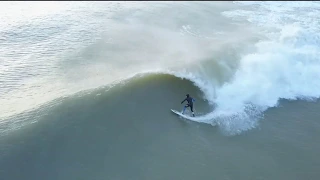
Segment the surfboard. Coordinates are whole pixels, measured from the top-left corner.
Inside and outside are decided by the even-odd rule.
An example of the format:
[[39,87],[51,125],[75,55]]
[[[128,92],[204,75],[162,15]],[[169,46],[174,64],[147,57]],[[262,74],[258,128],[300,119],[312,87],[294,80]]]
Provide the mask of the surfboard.
[[186,118],[184,119],[194,120],[195,118],[196,117],[192,117],[187,115],[182,114],[182,113],[175,110],[171,109],[171,111],[181,117]]

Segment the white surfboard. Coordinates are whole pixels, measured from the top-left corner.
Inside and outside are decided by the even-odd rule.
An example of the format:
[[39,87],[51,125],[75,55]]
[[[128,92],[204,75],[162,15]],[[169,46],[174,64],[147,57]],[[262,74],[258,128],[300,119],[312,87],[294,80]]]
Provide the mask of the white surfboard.
[[195,117],[193,117],[186,115],[182,114],[182,113],[175,110],[171,109],[172,112],[186,119],[193,120],[195,120]]

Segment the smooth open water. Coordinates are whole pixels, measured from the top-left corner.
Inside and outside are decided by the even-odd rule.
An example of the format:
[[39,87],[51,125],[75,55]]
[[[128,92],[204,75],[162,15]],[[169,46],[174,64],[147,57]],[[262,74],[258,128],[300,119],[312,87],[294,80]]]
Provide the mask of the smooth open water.
[[[0,2],[0,13],[0,147],[0,179],[16,180],[21,179],[74,180],[137,179],[277,179],[282,180],[319,179],[320,159],[319,123],[320,71],[320,3],[316,2]],[[169,109],[182,110],[181,102],[187,92],[195,98],[196,121],[182,120]]]

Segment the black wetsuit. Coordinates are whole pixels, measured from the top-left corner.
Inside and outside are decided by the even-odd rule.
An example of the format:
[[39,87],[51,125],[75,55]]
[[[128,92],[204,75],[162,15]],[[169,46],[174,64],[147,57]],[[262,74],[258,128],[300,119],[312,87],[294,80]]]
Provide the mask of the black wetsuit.
[[181,104],[185,101],[189,102],[188,103],[185,107],[190,107],[190,108],[193,113],[193,98],[189,96],[190,97],[185,98],[181,103]]

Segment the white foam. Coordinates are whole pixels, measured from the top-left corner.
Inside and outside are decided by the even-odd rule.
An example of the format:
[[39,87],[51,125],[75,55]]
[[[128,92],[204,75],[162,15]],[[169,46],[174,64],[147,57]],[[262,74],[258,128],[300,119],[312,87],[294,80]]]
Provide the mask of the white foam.
[[[195,75],[191,72],[185,72],[173,73],[177,76],[192,80],[205,94],[208,101],[216,103],[216,109],[212,112],[203,116],[195,118],[195,121],[213,124],[218,124],[226,133],[235,134],[256,127],[259,119],[263,116],[263,112],[271,107],[276,107],[280,99],[294,100],[298,99],[311,100],[320,97],[320,34],[315,30],[320,28],[320,23],[316,24],[312,21],[319,18],[320,13],[310,13],[315,6],[314,3],[302,3],[304,8],[310,7],[311,9],[309,13],[294,14],[294,9],[301,8],[301,3],[274,4],[261,2],[253,5],[261,5],[253,11],[237,11],[224,13],[231,17],[237,16],[240,14],[260,26],[264,26],[267,33],[269,28],[279,28],[277,32],[270,30],[269,40],[258,42],[255,46],[255,52],[243,56],[240,60],[240,64],[231,81],[227,82],[221,87],[217,87],[216,94],[212,82],[203,76]],[[287,23],[289,18],[295,23]],[[270,19],[270,12],[274,13]],[[313,14],[313,18],[308,16]],[[314,28],[315,24],[318,28]]]

